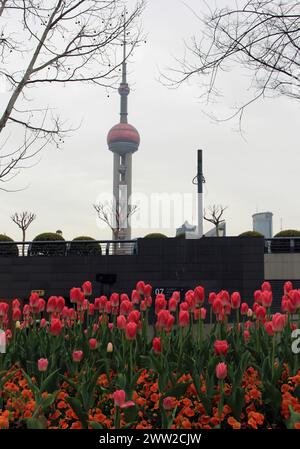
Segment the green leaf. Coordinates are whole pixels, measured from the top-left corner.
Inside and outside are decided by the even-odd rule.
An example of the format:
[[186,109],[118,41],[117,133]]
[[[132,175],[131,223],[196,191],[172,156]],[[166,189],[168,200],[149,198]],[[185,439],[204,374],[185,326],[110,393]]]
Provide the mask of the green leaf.
[[186,391],[191,382],[187,383],[182,383],[178,384],[174,387],[165,392],[163,396],[164,398],[170,396],[175,397],[178,399],[185,394]]
[[93,421],[89,421],[89,425],[93,428],[92,429],[98,430],[103,429],[103,426],[98,422]]
[[38,418],[30,418],[26,420],[26,424],[28,429],[46,429],[47,427],[47,419],[43,416],[42,416]]
[[78,398],[71,397],[67,397],[65,400],[67,401],[80,421],[83,427],[86,428],[87,426],[88,418],[88,414],[83,408]]

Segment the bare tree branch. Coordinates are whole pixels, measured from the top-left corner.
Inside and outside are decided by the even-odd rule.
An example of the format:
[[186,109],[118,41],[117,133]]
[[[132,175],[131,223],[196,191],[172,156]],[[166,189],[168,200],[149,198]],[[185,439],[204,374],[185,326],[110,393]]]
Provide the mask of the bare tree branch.
[[219,237],[219,224],[225,221],[225,219],[221,219],[224,213],[227,208],[227,206],[217,205],[213,205],[208,207],[208,214],[204,209],[204,220],[205,220],[213,224],[216,228],[217,237]]
[[208,102],[214,97],[219,95],[218,82],[220,73],[239,66],[248,70],[251,75],[251,82],[248,91],[253,93],[250,98],[237,106],[235,112],[224,120],[239,117],[240,123],[245,109],[254,102],[267,95],[281,95],[300,100],[300,2],[293,0],[243,0],[236,3],[235,7],[218,8],[213,11],[206,1],[209,12],[200,16],[195,13],[201,23],[202,33],[201,37],[194,37],[190,45],[186,45],[186,51],[187,55],[184,59],[178,60],[179,66],[171,71],[176,75],[165,77],[166,81],[169,85],[178,86],[183,82],[196,75],[209,79],[208,83],[202,84],[203,88],[201,94]]
[[[136,0],[136,4],[130,12],[124,10],[124,0],[0,0],[0,77],[7,82],[9,95],[0,115],[0,136],[6,143],[0,155],[0,182],[9,182],[21,167],[24,160],[34,156],[38,152],[36,147],[30,154],[27,150],[39,141],[42,149],[50,143],[59,148],[73,128],[65,127],[59,116],[51,116],[47,107],[24,108],[23,104],[33,100],[27,97],[28,92],[32,94],[34,86],[72,83],[93,83],[106,88],[114,88],[122,61],[122,52],[118,51],[123,42],[124,25],[129,35],[127,59],[143,37],[137,21],[143,10],[146,0]],[[26,130],[26,142],[19,151],[9,148],[7,141],[8,124],[12,128],[21,127]],[[18,152],[18,157],[11,159],[9,155]]]

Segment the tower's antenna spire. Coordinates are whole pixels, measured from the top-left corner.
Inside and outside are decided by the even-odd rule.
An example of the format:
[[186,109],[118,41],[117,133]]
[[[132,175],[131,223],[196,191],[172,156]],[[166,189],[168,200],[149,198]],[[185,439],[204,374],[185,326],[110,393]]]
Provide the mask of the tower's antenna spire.
[[122,74],[122,81],[119,88],[119,93],[121,97],[121,101],[120,122],[122,123],[126,123],[128,122],[127,118],[128,114],[128,103],[127,98],[130,91],[127,81],[127,65],[126,60],[127,56],[126,45],[126,9],[124,8],[124,24],[123,47],[123,51]]

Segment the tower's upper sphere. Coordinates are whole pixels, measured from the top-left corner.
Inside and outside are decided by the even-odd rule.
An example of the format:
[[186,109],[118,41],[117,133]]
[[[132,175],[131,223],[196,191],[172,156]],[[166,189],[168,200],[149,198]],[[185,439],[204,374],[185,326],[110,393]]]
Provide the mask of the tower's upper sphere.
[[117,153],[121,154],[130,153],[137,151],[140,143],[140,137],[138,132],[135,127],[127,123],[119,123],[112,128],[109,132],[107,138],[107,142],[110,150]]

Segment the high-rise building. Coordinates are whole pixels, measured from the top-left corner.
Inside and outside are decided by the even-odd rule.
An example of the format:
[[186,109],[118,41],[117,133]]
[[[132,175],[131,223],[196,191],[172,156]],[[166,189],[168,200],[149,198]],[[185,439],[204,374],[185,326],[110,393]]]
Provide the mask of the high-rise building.
[[264,235],[265,238],[272,238],[273,234],[273,223],[272,225],[273,217],[273,213],[269,212],[263,212],[261,213],[257,213],[252,215],[253,221],[253,230],[260,233]]
[[120,122],[110,130],[107,137],[108,149],[113,152],[114,157],[113,172],[113,209],[115,225],[114,227],[118,230],[117,235],[113,231],[113,239],[122,240],[131,240],[131,230],[129,221],[131,208],[132,180],[132,154],[138,150],[140,142],[140,137],[138,132],[135,127],[128,123],[128,97],[130,90],[127,80],[126,47],[126,30],[124,26],[123,58],[122,69],[122,80],[118,91],[121,99],[120,114]]

